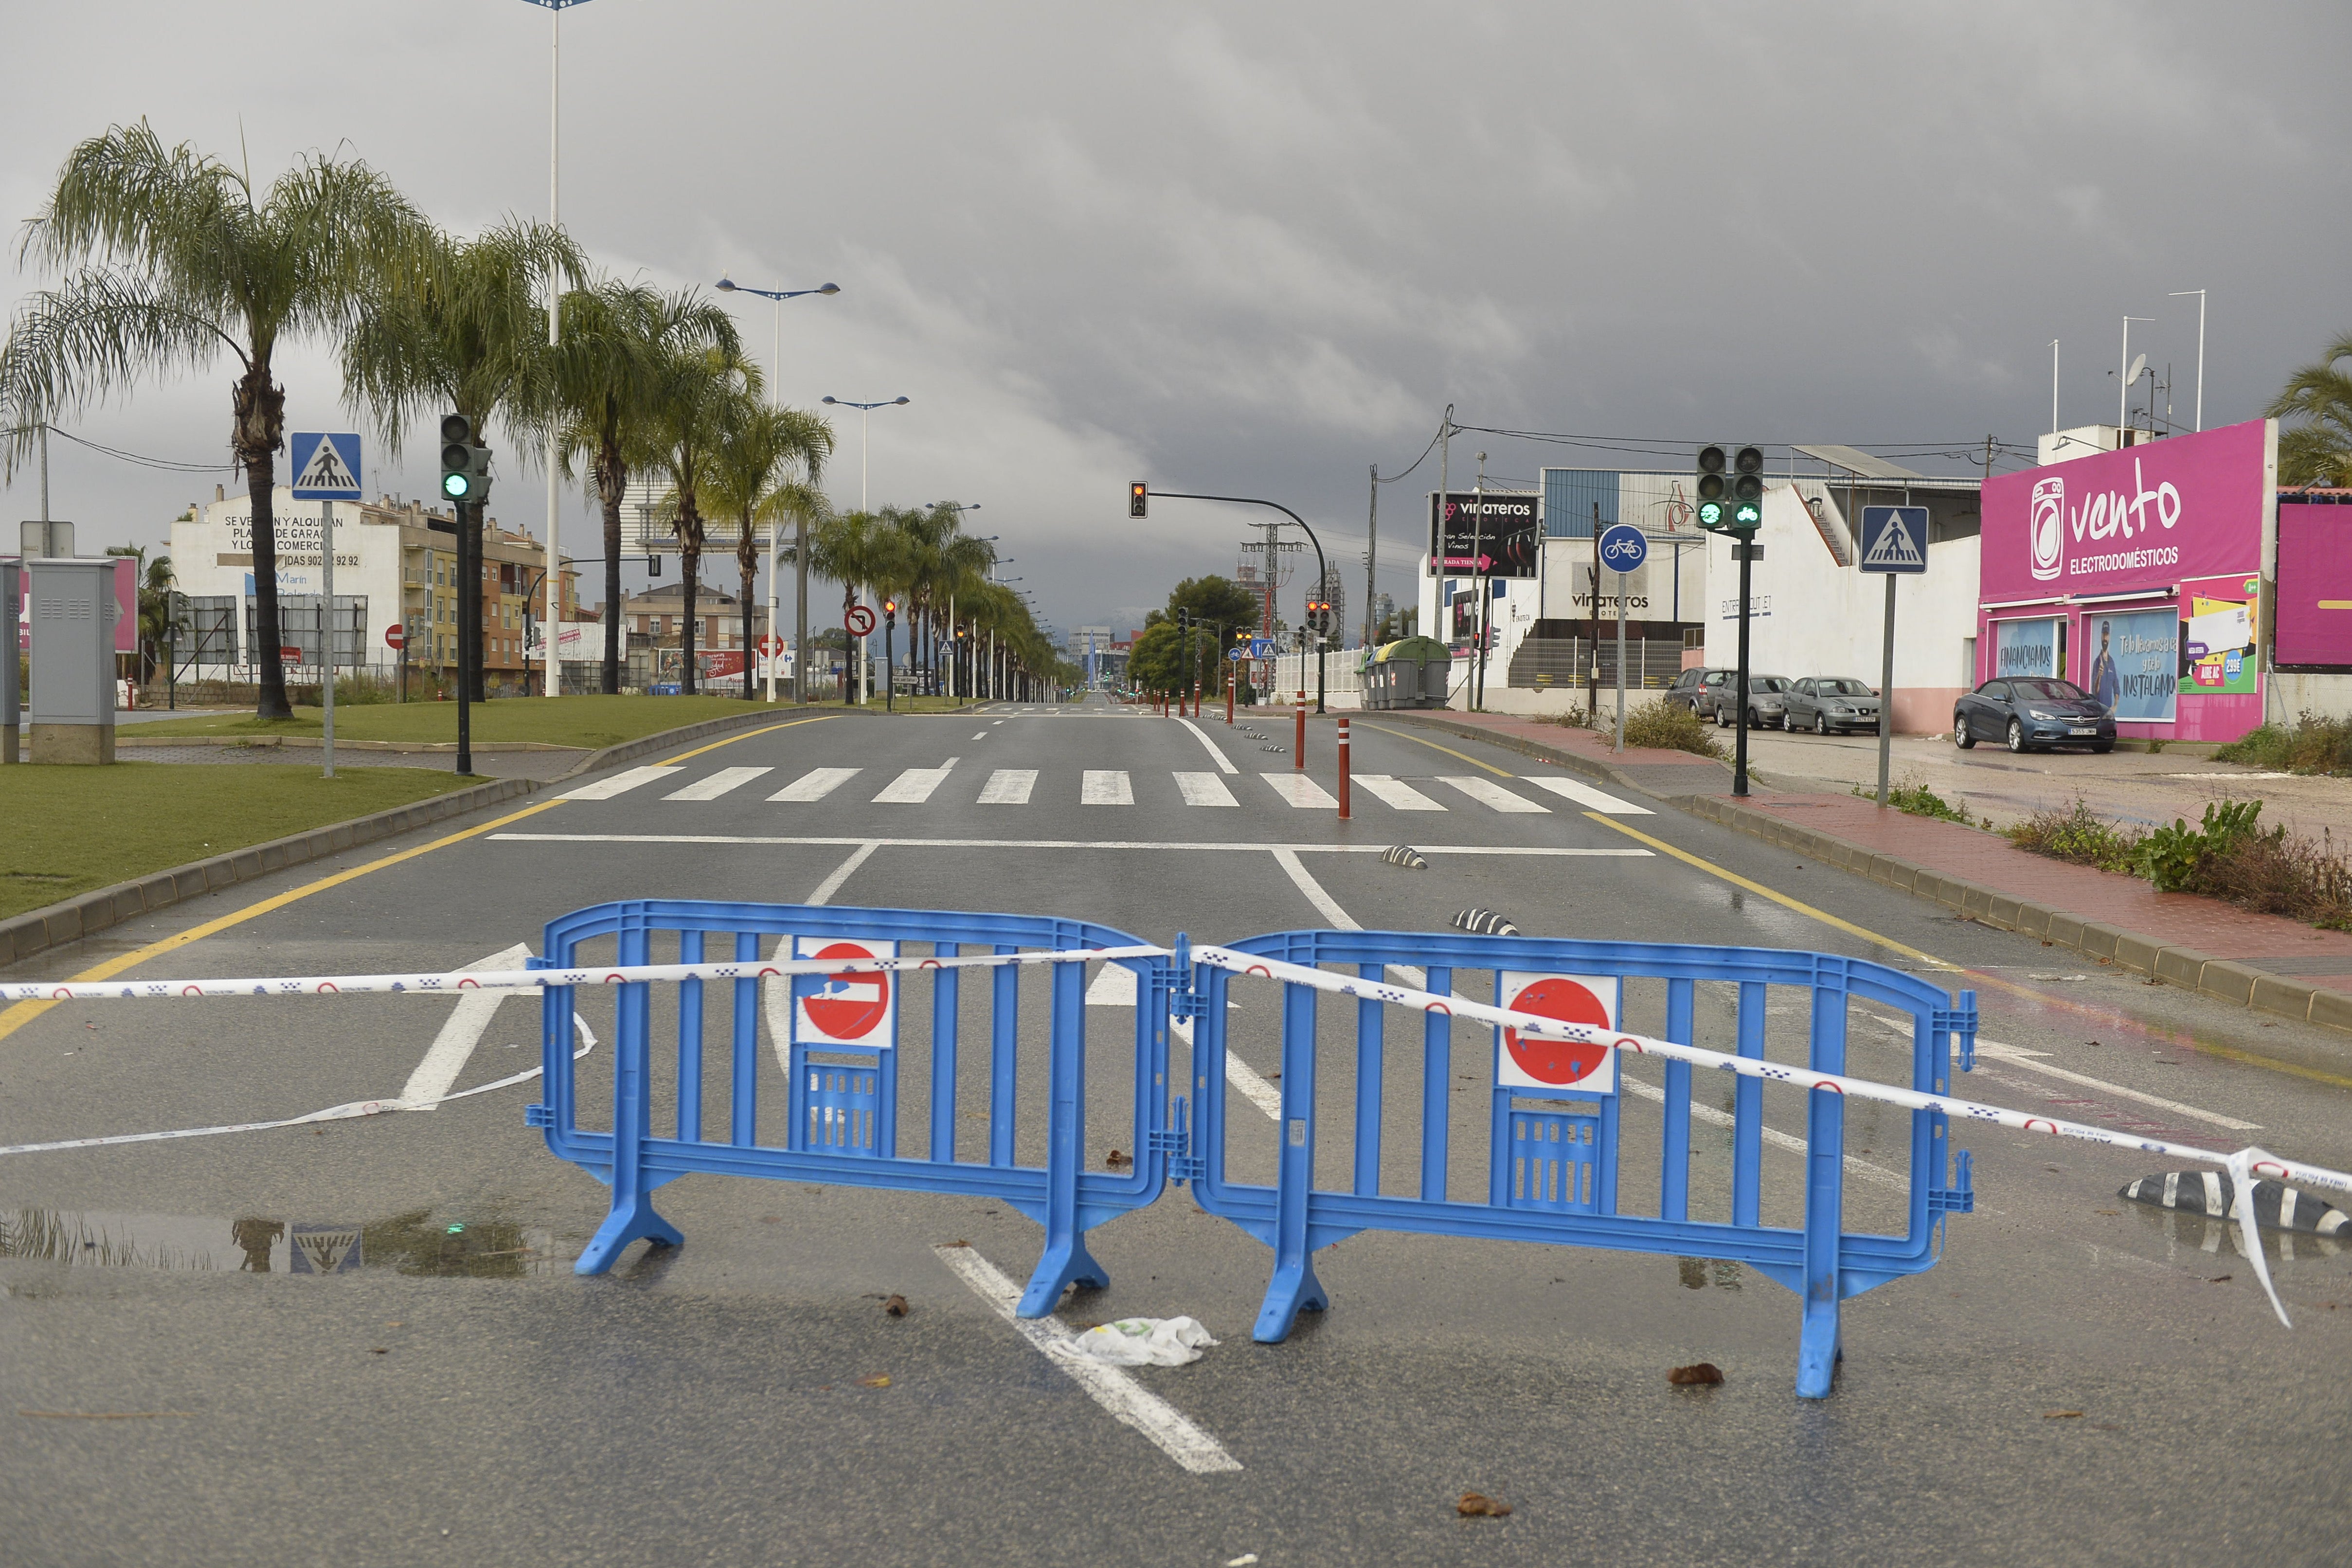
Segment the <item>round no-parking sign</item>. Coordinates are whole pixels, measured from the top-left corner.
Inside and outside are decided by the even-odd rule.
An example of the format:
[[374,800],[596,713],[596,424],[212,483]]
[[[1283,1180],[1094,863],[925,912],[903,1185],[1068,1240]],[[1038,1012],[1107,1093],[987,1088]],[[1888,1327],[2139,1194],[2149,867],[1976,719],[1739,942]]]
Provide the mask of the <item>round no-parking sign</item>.
[[[1497,1082],[1504,1087],[1534,1089],[1571,1089],[1587,1093],[1615,1093],[1615,1052],[1604,1044],[1535,1038],[1506,1027],[1497,1063]],[[1500,1005],[1512,1010],[1611,1030],[1617,1026],[1620,982],[1616,977],[1506,972],[1501,975]]]
[[[794,1038],[797,1044],[854,1046],[872,1049],[888,1048],[895,1043],[897,993],[894,975],[884,973],[847,971],[830,974],[803,977],[795,983]],[[794,957],[824,961],[896,958],[896,942],[795,938]]]

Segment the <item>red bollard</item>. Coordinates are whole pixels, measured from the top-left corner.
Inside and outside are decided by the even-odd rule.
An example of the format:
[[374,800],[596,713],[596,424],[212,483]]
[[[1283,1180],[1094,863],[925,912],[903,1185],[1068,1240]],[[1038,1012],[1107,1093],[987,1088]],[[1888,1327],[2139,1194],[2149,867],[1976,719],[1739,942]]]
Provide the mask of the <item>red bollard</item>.
[[1345,821],[1350,817],[1350,772],[1349,720],[1344,715],[1339,718],[1337,727],[1338,778],[1338,817]]
[[1307,723],[1307,715],[1303,691],[1298,694],[1298,704],[1296,710],[1294,756],[1294,771],[1304,771],[1305,765],[1304,754]]
[[1200,682],[1196,680],[1193,687],[1192,709],[1192,716],[1197,720],[1201,715],[1202,687]]
[[1225,722],[1229,728],[1233,725],[1234,713],[1234,681],[1228,679],[1225,689],[1226,700]]

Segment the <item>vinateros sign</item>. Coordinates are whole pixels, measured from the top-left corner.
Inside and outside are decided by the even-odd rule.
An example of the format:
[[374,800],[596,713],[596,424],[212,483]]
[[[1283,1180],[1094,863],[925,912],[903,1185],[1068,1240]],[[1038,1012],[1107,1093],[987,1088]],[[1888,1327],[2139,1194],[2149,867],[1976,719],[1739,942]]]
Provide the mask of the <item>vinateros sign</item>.
[[2275,432],[2270,421],[2255,421],[2193,435],[2178,437],[1993,479],[1983,487],[1980,594],[1987,603],[2166,592],[2188,578],[2259,570],[2265,512],[2275,486]]
[[1453,492],[1444,497],[1430,491],[1432,573],[1462,576],[1531,577],[1537,575],[1538,495],[1535,492],[1487,491]]

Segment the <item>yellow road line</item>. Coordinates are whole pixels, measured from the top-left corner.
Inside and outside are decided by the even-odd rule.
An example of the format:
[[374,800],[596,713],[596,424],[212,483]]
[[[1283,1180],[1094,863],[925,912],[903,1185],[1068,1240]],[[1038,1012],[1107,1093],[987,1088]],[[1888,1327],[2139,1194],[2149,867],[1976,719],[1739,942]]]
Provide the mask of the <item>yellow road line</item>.
[[[1979,985],[1998,989],[2042,1007],[2108,1020],[2123,1016],[2115,1011],[2056,996],[1989,973],[1951,963],[1864,929],[1737,874],[1600,813],[1588,811],[1584,816],[1719,879],[1845,932],[1938,968],[1967,975]],[[2352,1088],[2352,1078],[2221,1045],[2190,1037],[2185,1043],[2189,1049],[2340,1088]],[[2127,1018],[2135,1026],[2147,1030],[2152,1026]],[[2180,1042],[2168,1029],[2163,1033]]]
[[[551,798],[486,823],[316,880],[202,923],[108,961],[69,978],[76,983],[92,983],[108,979],[157,957],[312,895],[390,867],[488,832],[565,803]],[[58,1004],[50,1002],[18,1003],[0,1013],[0,1038],[4,1038]]]
[[836,715],[821,714],[815,716],[764,727],[732,736],[667,759],[663,765],[674,765],[708,752],[751,738],[799,725],[824,721]]
[[1960,971],[1962,967],[1859,926],[1718,866],[1671,844],[1631,827],[1601,812],[1586,812],[1588,817],[1717,878],[1814,920],[1877,945],[1939,968]]
[[1407,732],[1397,731],[1383,725],[1361,723],[1360,728],[1376,730],[1434,749],[1501,777],[1507,778],[1517,776],[1508,770],[1492,765],[1454,749]]

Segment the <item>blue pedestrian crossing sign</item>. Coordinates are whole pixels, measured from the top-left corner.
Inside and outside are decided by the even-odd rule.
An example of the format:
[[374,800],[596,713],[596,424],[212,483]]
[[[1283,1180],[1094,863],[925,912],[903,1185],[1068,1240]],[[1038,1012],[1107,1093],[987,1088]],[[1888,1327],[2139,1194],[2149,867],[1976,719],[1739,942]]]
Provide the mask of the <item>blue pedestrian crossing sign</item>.
[[361,439],[356,433],[297,432],[289,436],[289,453],[293,477],[290,487],[292,499],[357,501],[362,500]]
[[1922,506],[1874,505],[1862,508],[1862,555],[1859,567],[1865,573],[1924,574],[1927,564],[1928,508]]

